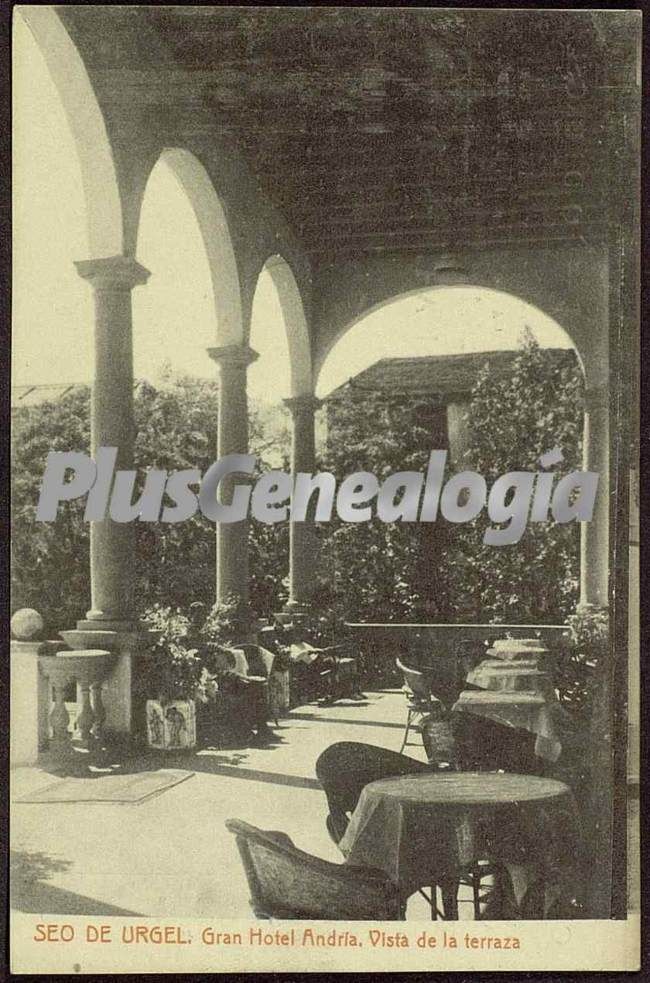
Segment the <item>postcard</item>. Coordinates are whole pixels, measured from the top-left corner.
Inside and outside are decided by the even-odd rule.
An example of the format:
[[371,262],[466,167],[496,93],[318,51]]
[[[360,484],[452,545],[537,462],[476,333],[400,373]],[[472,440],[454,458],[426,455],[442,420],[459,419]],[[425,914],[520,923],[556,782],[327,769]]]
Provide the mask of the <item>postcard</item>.
[[15,974],[510,971],[639,969],[639,320],[640,14],[634,10],[77,4],[17,4],[13,12],[12,572],[10,638],[10,965]]

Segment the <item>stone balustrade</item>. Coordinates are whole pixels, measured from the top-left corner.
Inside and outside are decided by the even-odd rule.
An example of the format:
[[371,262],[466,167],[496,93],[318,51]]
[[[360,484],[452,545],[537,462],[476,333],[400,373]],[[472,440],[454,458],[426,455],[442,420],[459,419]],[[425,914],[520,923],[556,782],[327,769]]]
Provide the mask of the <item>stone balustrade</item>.
[[[10,653],[11,675],[11,726],[10,761],[13,766],[36,764],[39,752],[48,744],[57,751],[67,751],[71,747],[70,718],[65,699],[67,689],[71,684],[75,686],[80,707],[76,723],[82,743],[88,748],[101,739],[107,715],[102,696],[102,686],[113,675],[118,655],[103,648],[69,651],[64,641],[48,641],[43,639],[44,623],[39,613],[32,609],[21,609],[12,617]],[[50,709],[50,692],[54,695],[54,706]],[[49,726],[53,736],[49,741]]]
[[54,705],[49,718],[52,729],[52,747],[58,751],[66,751],[70,745],[70,736],[68,730],[70,719],[65,703],[65,692],[70,683],[75,682],[79,688],[81,709],[76,721],[83,746],[89,749],[94,741],[101,741],[106,715],[101,693],[102,684],[115,664],[116,654],[103,650],[87,650],[83,651],[63,651],[53,655],[40,655],[39,668],[51,683],[54,695]]

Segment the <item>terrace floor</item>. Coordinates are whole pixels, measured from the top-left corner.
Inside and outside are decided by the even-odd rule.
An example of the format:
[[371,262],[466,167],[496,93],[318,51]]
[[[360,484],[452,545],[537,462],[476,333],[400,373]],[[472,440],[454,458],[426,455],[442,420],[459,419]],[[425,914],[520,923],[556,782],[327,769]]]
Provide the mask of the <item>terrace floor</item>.
[[[18,798],[58,780],[49,767],[17,768],[11,774],[12,824],[12,906],[20,911],[71,914],[250,918],[249,893],[234,838],[223,826],[226,819],[234,816],[263,828],[284,830],[301,849],[338,863],[343,859],[325,831],[326,800],[315,776],[314,765],[319,753],[334,741],[353,740],[399,750],[405,714],[403,693],[397,690],[368,693],[365,703],[338,703],[333,706],[308,705],[292,710],[275,731],[277,741],[264,746],[205,751],[162,759],[143,754],[122,764],[126,770],[141,771],[164,767],[188,769],[194,776],[141,803],[81,802],[37,804],[15,802]],[[408,918],[430,918],[427,903],[417,895],[409,903]],[[425,760],[422,744],[412,744],[406,750],[411,756]],[[461,905],[461,917],[471,917],[471,905]]]
[[[153,772],[161,768],[184,769],[192,773],[191,778],[139,803],[95,802],[23,803],[15,800],[61,780],[61,769],[44,761],[40,767],[14,769],[11,773],[12,908],[31,913],[203,918],[250,918],[249,893],[234,837],[225,830],[225,819],[237,817],[262,828],[284,830],[301,849],[337,863],[343,859],[325,830],[326,800],[313,769],[320,752],[336,741],[361,741],[399,751],[405,718],[404,696],[400,690],[369,692],[364,703],[341,702],[332,706],[308,705],[293,709],[274,731],[275,739],[268,745],[206,750],[182,755],[164,756],[148,753],[117,760],[116,773]],[[638,799],[630,798],[630,854],[629,909],[638,911]],[[406,918],[429,920],[430,912],[425,900],[416,894],[409,902]],[[407,754],[426,761],[418,734],[412,734]],[[471,904],[460,904],[460,919],[472,918]]]

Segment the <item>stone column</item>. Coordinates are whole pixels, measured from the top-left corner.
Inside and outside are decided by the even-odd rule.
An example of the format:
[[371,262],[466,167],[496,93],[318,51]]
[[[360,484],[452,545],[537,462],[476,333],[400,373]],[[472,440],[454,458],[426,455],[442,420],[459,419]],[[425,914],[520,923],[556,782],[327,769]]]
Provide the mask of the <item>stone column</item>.
[[[290,545],[289,596],[286,606],[287,611],[296,612],[307,610],[313,595],[318,558],[317,551],[318,544],[313,521],[309,517],[304,521],[290,523]],[[291,468],[294,476],[299,472],[315,473],[315,438],[314,415],[321,402],[311,394],[305,394],[285,399],[284,403],[291,411],[293,423]]]
[[[133,609],[134,531],[132,523],[116,523],[107,516],[103,521],[92,522],[90,528],[90,559],[91,607],[84,620],[79,621],[75,630],[61,633],[73,649],[108,649],[117,653],[116,664],[106,683],[107,707],[107,729],[112,737],[127,737],[133,734],[136,713],[133,694],[134,660],[144,653],[152,639],[136,622],[136,613]],[[149,273],[131,257],[115,256],[76,263],[78,274],[93,286],[95,307],[95,368],[91,402],[91,454],[95,455],[99,447],[117,447],[116,469],[132,469],[135,428],[133,412],[133,361],[131,289],[147,281]]]
[[591,605],[598,607],[608,607],[609,555],[609,395],[605,386],[587,389],[585,396],[585,412],[583,446],[583,461],[585,470],[595,471],[600,475],[593,520],[581,524],[580,577],[580,606]]
[[[93,285],[95,306],[95,370],[91,404],[91,452],[93,456],[100,447],[117,447],[116,470],[132,468],[135,430],[133,415],[133,360],[131,290],[148,279],[149,272],[130,257],[116,256],[109,258],[76,262],[78,274]],[[80,627],[118,629],[127,628],[133,621],[132,599],[133,547],[133,527],[131,523],[115,523],[107,516],[103,521],[91,523],[90,535],[91,589],[91,608]]]
[[[248,454],[248,409],[246,376],[247,368],[259,355],[246,345],[230,345],[224,347],[208,349],[208,354],[218,364],[220,374],[218,436],[218,454],[220,458],[233,453]],[[248,613],[249,585],[248,542],[248,519],[240,522],[217,524],[217,602],[222,602],[229,597],[234,597],[240,602],[242,615],[246,617]],[[223,501],[229,501],[235,483],[243,481],[232,474],[223,484]]]
[[450,462],[461,465],[469,445],[470,441],[470,431],[468,422],[466,418],[469,408],[468,402],[449,402],[446,407],[448,445]]

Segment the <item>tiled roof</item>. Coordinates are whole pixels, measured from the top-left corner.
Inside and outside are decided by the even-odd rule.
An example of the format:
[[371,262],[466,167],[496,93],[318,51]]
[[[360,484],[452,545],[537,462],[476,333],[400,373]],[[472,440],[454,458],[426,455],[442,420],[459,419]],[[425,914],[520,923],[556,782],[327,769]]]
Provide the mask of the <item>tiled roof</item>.
[[[478,353],[381,359],[330,393],[327,399],[331,400],[343,395],[351,389],[360,390],[384,390],[394,395],[399,393],[412,394],[424,393],[438,396],[446,402],[468,396],[479,372],[487,363],[494,377],[498,379],[506,373],[519,353],[517,350],[499,350]],[[560,364],[575,359],[575,352],[570,349],[547,349]]]

